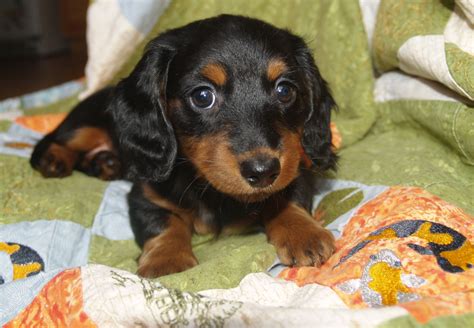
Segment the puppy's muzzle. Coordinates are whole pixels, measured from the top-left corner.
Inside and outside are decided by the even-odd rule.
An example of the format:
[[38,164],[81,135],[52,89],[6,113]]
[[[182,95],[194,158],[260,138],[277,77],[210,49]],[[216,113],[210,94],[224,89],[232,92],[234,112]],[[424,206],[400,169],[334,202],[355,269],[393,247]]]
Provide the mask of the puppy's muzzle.
[[280,173],[280,163],[278,158],[272,157],[265,155],[259,155],[255,157],[244,161],[240,163],[240,171],[243,178],[248,182],[250,186],[257,188],[262,188],[266,187],[270,185],[276,180]]

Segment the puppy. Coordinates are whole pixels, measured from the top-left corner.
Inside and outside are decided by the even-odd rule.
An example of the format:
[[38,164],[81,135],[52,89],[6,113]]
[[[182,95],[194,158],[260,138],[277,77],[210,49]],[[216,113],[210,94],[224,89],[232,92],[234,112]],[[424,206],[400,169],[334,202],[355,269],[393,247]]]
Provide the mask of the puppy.
[[39,142],[32,155],[31,165],[46,177],[65,177],[75,169],[105,180],[124,178],[135,182],[128,197],[132,228],[143,251],[138,261],[138,273],[145,277],[156,277],[185,270],[198,264],[191,247],[192,233],[237,233],[261,225],[283,264],[295,266],[321,265],[334,251],[334,238],[310,214],[315,175],[335,167],[336,159],[331,143],[330,116],[335,103],[304,41],[291,33],[258,20],[239,16],[222,15],[192,23],[180,28],[167,31],[151,41],[133,72],[115,87],[102,90],[79,104],[56,130]]

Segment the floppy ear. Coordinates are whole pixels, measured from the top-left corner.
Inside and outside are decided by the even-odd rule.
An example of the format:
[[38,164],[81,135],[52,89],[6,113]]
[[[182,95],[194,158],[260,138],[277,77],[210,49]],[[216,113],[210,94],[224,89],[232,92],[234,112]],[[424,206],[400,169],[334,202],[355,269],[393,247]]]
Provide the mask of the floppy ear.
[[160,44],[160,39],[155,39],[149,43],[142,58],[129,76],[118,84],[115,91],[114,100],[109,109],[113,115],[115,133],[117,137],[119,155],[124,168],[125,177],[130,180],[144,180],[161,181],[166,179],[171,172],[175,160],[177,149],[177,144],[172,126],[165,115],[166,105],[166,90],[168,69],[175,52],[171,47]]
[[298,52],[297,60],[299,65],[303,68],[306,80],[308,102],[310,111],[305,123],[303,132],[302,145],[305,152],[312,162],[315,168],[319,170],[335,169],[336,165],[337,157],[333,151],[332,142],[332,136],[330,127],[331,111],[336,105],[327,85],[326,81],[322,78],[316,66],[313,58],[308,48],[304,45]]

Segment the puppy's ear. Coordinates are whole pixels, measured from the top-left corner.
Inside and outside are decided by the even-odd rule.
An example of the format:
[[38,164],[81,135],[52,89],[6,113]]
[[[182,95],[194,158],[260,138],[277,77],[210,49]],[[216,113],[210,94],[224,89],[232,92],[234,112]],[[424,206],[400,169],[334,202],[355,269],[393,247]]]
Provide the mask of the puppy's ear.
[[305,152],[309,157],[317,170],[335,169],[337,157],[333,151],[332,142],[332,136],[330,126],[331,110],[335,109],[336,105],[328,87],[326,82],[321,76],[316,66],[313,58],[308,48],[304,45],[299,47],[297,58],[298,65],[303,68],[306,80],[306,94],[309,107],[309,114],[304,125],[304,129],[302,141],[302,145]]
[[142,58],[128,77],[120,82],[116,87],[114,100],[110,109],[114,120],[114,127],[118,142],[118,147],[120,158],[124,166],[125,177],[133,181],[142,180],[162,181],[168,177],[173,167],[177,150],[177,144],[173,129],[165,114],[166,108],[166,90],[168,70],[171,61],[175,54],[175,50],[170,46],[161,44],[159,38],[149,43]]

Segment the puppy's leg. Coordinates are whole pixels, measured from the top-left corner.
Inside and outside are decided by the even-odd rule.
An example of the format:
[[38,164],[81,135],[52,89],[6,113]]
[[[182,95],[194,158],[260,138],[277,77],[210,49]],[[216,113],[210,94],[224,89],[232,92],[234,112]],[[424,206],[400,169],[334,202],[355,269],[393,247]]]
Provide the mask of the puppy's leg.
[[178,216],[171,214],[166,218],[167,226],[162,233],[145,241],[142,253],[138,262],[138,273],[140,276],[152,278],[179,272],[184,271],[197,265],[198,263],[192,251],[191,244],[191,231]]
[[107,150],[94,150],[84,155],[82,161],[79,162],[76,168],[80,171],[88,175],[100,178],[102,180],[113,180],[118,179],[122,176],[121,171],[121,164],[118,157],[114,152]]
[[32,167],[40,172],[45,178],[56,177],[65,177],[71,175],[79,156],[79,154],[67,147],[56,142],[54,135],[48,135],[39,142],[35,147],[30,160],[30,163]]
[[113,89],[107,88],[96,93],[78,104],[55,130],[46,136],[36,145],[30,160],[30,165],[45,177],[64,177],[70,175],[74,168],[91,175],[107,180],[120,175],[120,166],[114,149],[111,135],[112,121],[110,114],[106,111]]
[[192,251],[191,241],[192,233],[192,224],[184,217],[173,211],[172,206],[167,206],[166,202],[156,194],[151,194],[152,190],[148,189],[144,192],[141,186],[135,184],[129,196],[130,214],[132,226],[138,244],[142,247],[143,251],[138,261],[138,274],[143,277],[152,278],[183,271],[199,264]]
[[274,217],[264,220],[265,229],[269,242],[275,246],[278,255],[282,263],[286,265],[303,266],[319,266],[327,260],[331,256],[335,249],[335,240],[331,233],[314,220],[308,212],[296,203],[289,202],[287,206]]
[[33,152],[30,162],[33,167],[39,171],[45,177],[64,177],[72,174],[73,168],[90,175],[106,180],[110,180],[120,177],[120,164],[116,155],[112,150],[112,143],[107,131],[102,128],[86,126],[67,130],[63,127],[47,136],[37,144]]
[[77,163],[76,169],[86,174],[106,181],[120,179],[122,176],[122,166],[117,155],[113,151],[105,150],[95,150],[95,149],[87,153],[83,154],[82,160]]

